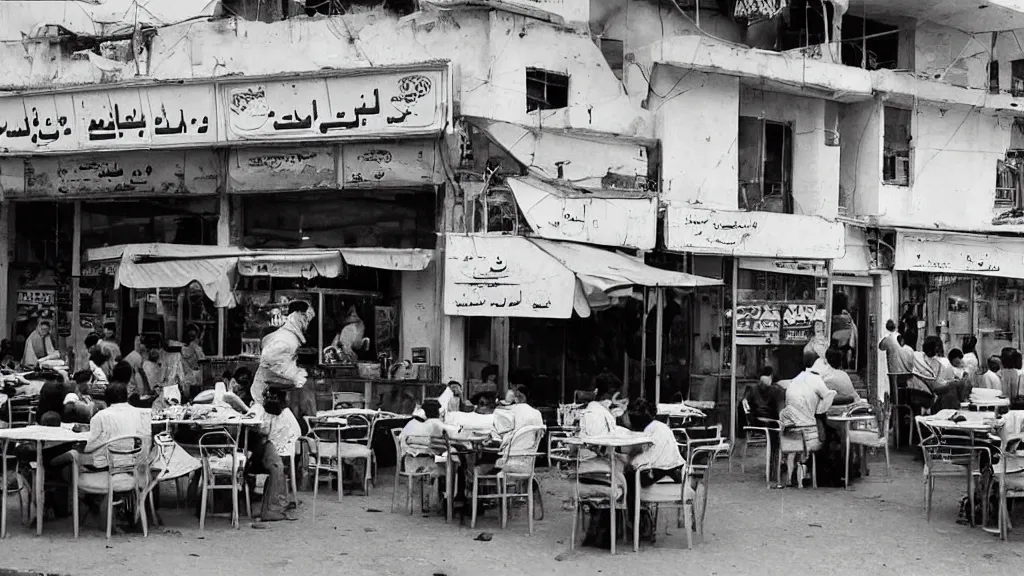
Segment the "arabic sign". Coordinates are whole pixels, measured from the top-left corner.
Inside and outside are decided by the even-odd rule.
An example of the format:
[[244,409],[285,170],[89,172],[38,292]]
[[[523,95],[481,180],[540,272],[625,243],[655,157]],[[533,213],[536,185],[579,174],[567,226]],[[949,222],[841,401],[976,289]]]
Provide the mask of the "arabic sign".
[[220,79],[205,83],[125,87],[0,97],[0,155],[17,155],[173,147],[203,147],[230,142],[335,140],[356,137],[395,137],[439,132],[446,125],[449,113],[447,75],[443,68],[360,73],[338,76],[258,81],[233,79]]
[[442,70],[422,70],[414,72],[395,72],[383,74],[364,74],[327,78],[317,78],[224,85],[219,86],[225,117],[225,140],[230,141],[267,140],[311,140],[353,137],[396,135],[413,131],[437,131],[444,127],[446,91],[445,76]]
[[575,289],[575,277],[566,267],[525,238],[516,236],[471,235],[448,235],[446,239],[444,301],[445,313],[452,316],[525,317],[568,318],[572,314]]
[[341,159],[342,187],[348,188],[388,186],[431,185],[442,181],[440,160],[433,141],[407,141],[399,143],[347,144],[342,146]]
[[0,153],[37,153],[126,148],[145,148],[180,145],[203,145],[217,142],[215,89],[213,84],[158,86],[4,97],[0,99]]
[[117,154],[91,155],[87,157],[75,156],[31,157],[23,160],[25,184],[24,190],[7,190],[4,198],[26,199],[96,197],[101,196],[211,195],[217,194],[219,168],[215,153],[211,150],[181,150],[160,152],[134,151]]
[[814,334],[814,320],[819,317],[817,305],[799,304],[790,304],[782,306],[782,324],[781,341],[789,343],[804,343],[810,340]]
[[337,187],[337,179],[335,151],[333,147],[316,148],[276,149],[246,148],[232,151],[229,160],[228,174],[230,190],[234,192],[253,191],[277,191],[304,190],[326,188],[330,189]]
[[841,258],[845,252],[845,234],[843,225],[814,216],[758,212],[722,211],[700,209],[670,202],[666,214],[665,239],[668,250],[737,256],[830,259]]
[[555,240],[580,242],[606,246],[642,249],[654,249],[656,242],[657,220],[657,198],[598,198],[578,195],[568,196],[542,181],[528,178],[508,178],[507,182],[533,232],[540,237]]
[[814,333],[814,320],[824,321],[824,311],[812,304],[791,304],[775,302],[752,304],[741,304],[736,307],[736,344],[741,345],[768,345],[805,343],[810,340]]
[[898,231],[894,269],[951,274],[967,274],[1013,278],[1024,278],[1024,243],[1015,239],[981,235],[945,233],[910,232]]
[[55,291],[49,290],[19,290],[17,296],[18,296],[17,303],[20,304],[51,305],[55,304]]
[[112,261],[110,262],[94,262],[83,264],[81,274],[82,277],[100,277],[104,276],[109,277],[116,277],[120,261]]

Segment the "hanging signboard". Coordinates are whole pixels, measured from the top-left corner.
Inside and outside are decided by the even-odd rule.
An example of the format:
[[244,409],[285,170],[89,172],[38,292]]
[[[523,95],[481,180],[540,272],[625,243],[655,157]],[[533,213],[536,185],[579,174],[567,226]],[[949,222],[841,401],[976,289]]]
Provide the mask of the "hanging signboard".
[[186,84],[137,86],[0,96],[0,155],[20,155],[176,147],[208,147],[231,142],[330,141],[372,137],[400,137],[439,133],[448,122],[451,108],[446,66],[440,64],[413,68],[331,73],[317,76],[289,77],[282,76],[257,80],[232,78]]
[[1024,242],[1014,238],[954,233],[939,233],[898,231],[894,266],[895,270],[929,272],[948,274],[965,274],[1014,278],[1024,278]]
[[701,209],[670,202],[666,212],[665,239],[668,250],[739,256],[775,258],[836,259],[845,255],[845,232],[843,224],[826,220],[816,216],[758,212],[724,211]]
[[23,159],[25,183],[24,190],[6,190],[5,199],[52,199],[56,198],[182,195],[213,195],[217,193],[219,169],[216,154],[211,150],[183,150],[156,152],[140,151],[84,156],[31,157]]
[[445,314],[456,316],[567,318],[572,315],[576,278],[570,270],[527,239],[519,236],[449,235],[446,237],[444,303]]

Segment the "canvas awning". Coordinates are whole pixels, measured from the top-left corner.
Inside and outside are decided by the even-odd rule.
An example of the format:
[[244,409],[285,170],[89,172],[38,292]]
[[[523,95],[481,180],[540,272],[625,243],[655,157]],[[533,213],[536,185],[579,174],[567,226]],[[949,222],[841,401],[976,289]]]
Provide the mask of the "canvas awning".
[[115,280],[115,287],[122,286],[138,289],[181,288],[197,281],[216,307],[233,307],[235,303],[233,292],[235,275],[284,277],[291,278],[336,277],[343,274],[346,264],[395,271],[413,271],[426,269],[432,256],[430,251],[419,249],[353,248],[329,249],[253,250],[243,248],[163,244],[140,244],[108,248],[87,252],[87,259],[109,259],[118,255],[121,261]]

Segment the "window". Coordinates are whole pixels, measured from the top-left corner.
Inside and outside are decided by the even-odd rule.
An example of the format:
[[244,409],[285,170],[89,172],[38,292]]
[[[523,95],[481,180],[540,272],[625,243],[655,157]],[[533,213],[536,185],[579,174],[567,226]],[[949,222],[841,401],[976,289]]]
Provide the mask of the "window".
[[[901,65],[900,41],[901,33],[898,27],[867,19],[846,15],[842,21],[843,38],[841,52],[842,64],[850,66],[861,67],[869,70],[907,68],[906,62]],[[913,42],[904,43],[913,53]]]
[[787,124],[750,117],[740,117],[739,130],[739,195],[738,202],[740,210],[786,213],[793,213],[792,190],[792,128]]
[[996,186],[994,206],[998,209],[1010,209],[1018,207],[1020,203],[1019,184],[1020,186],[1019,164],[1019,160],[1010,158],[1011,151],[1005,160],[997,160]]
[[1011,62],[1011,94],[1015,97],[1024,97],[1024,60],[1016,60]]
[[884,112],[883,180],[885,184],[901,186],[910,186],[911,118],[911,111],[897,108],[885,107]]
[[569,76],[557,73],[534,68],[527,68],[526,77],[527,111],[544,110],[566,108],[568,104],[568,94]]
[[1000,92],[999,69],[998,61],[993,60],[989,64],[989,92],[993,94],[997,94]]
[[600,38],[600,48],[609,66],[617,78],[621,81],[623,77],[624,57],[624,41],[605,38]]

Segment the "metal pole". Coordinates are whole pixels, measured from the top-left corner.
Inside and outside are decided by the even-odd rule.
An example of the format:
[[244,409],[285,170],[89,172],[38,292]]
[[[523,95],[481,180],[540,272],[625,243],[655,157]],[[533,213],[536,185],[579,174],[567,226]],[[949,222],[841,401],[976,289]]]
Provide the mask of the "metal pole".
[[661,397],[663,345],[663,324],[664,320],[663,316],[664,302],[664,288],[658,287],[656,290],[656,357],[655,375],[656,373],[655,392],[655,403],[661,403]]
[[[81,240],[82,224],[81,201],[75,201],[74,206],[72,248],[72,265],[71,300],[72,308],[71,341],[70,349],[75,356],[71,365],[78,369],[83,366],[82,359],[77,357],[79,352],[78,348],[80,325],[81,304],[79,295],[80,287],[80,278],[82,270],[81,257]],[[11,204],[7,203],[6,209],[10,209]],[[6,283],[8,278],[2,279]],[[6,302],[2,303],[6,306]]]
[[730,347],[730,392],[729,433],[730,443],[735,442],[737,395],[737,376],[736,372],[737,356],[736,332],[737,328],[736,319],[736,314],[738,294],[738,259],[733,257],[732,286],[732,311],[731,318],[732,328],[731,332],[732,340]]
[[565,403],[566,384],[567,346],[567,324],[569,320],[565,320],[563,323],[563,342],[561,362],[560,387],[560,403]]
[[647,327],[648,305],[648,298],[649,288],[644,286],[643,291],[641,326],[642,324],[641,345],[640,398],[646,398],[646,386],[647,348]]

